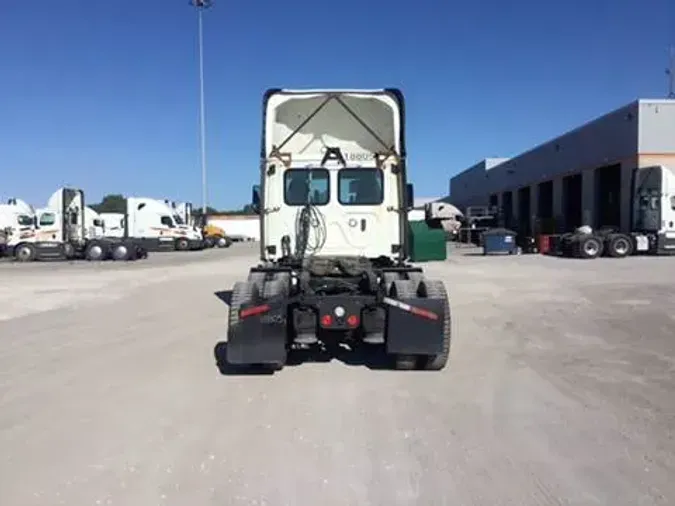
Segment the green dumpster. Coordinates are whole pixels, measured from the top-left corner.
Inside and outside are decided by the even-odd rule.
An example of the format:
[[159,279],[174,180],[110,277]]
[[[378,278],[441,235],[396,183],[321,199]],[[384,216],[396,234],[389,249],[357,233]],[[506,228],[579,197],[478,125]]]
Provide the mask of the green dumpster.
[[414,262],[441,261],[447,259],[446,235],[443,228],[430,228],[425,221],[411,221],[409,224],[408,238],[410,247],[410,259]]

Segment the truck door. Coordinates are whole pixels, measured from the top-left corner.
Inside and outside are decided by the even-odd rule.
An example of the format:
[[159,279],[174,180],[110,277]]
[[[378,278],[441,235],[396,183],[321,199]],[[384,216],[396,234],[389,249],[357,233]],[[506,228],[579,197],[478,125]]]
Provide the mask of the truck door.
[[60,229],[58,226],[58,222],[56,213],[49,211],[43,211],[38,214],[38,221],[37,240],[41,242],[44,241],[55,241],[60,239],[59,235]]

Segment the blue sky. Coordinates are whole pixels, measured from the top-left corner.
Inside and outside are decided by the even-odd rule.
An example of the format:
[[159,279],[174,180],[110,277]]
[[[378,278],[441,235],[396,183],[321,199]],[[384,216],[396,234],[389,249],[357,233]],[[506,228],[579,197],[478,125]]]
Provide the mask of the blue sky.
[[[238,208],[248,202],[258,168],[261,96],[268,87],[400,87],[407,97],[409,172],[419,197],[446,195],[449,177],[485,157],[514,155],[636,98],[660,98],[668,92],[665,74],[669,44],[675,43],[675,4],[672,0],[558,1],[343,0],[339,3],[314,0],[215,0],[205,19],[205,52],[208,140],[209,202],[218,208]],[[0,0],[0,198],[16,196],[42,206],[55,189],[65,184],[84,188],[90,203],[111,192],[201,202],[201,175],[199,162],[196,15],[186,0]]]

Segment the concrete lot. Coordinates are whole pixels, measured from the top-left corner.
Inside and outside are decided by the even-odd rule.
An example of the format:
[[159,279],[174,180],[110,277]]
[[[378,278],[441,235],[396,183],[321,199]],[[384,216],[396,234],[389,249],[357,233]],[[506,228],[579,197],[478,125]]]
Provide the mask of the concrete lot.
[[452,366],[440,373],[380,371],[337,361],[288,367],[273,376],[223,376],[215,365],[213,347],[225,337],[228,307],[215,293],[230,288],[255,260],[254,245],[243,244],[227,250],[156,255],[144,262],[122,265],[0,266],[0,502],[3,506],[120,504],[135,505],[269,504],[274,505],[631,505],[672,504],[675,500],[675,323],[674,258],[580,261],[531,256],[497,258],[453,255],[447,262],[427,265],[428,274],[444,279],[453,299]]

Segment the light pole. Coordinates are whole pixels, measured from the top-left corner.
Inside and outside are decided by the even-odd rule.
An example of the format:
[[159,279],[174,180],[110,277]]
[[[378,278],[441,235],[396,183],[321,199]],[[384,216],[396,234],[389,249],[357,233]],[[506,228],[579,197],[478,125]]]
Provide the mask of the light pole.
[[203,41],[203,11],[212,6],[212,0],[191,0],[190,3],[197,9],[198,17],[198,41],[199,63],[200,110],[200,139],[201,159],[202,181],[202,211],[204,220],[207,213],[207,187],[206,164],[206,137],[205,114],[204,85]]

